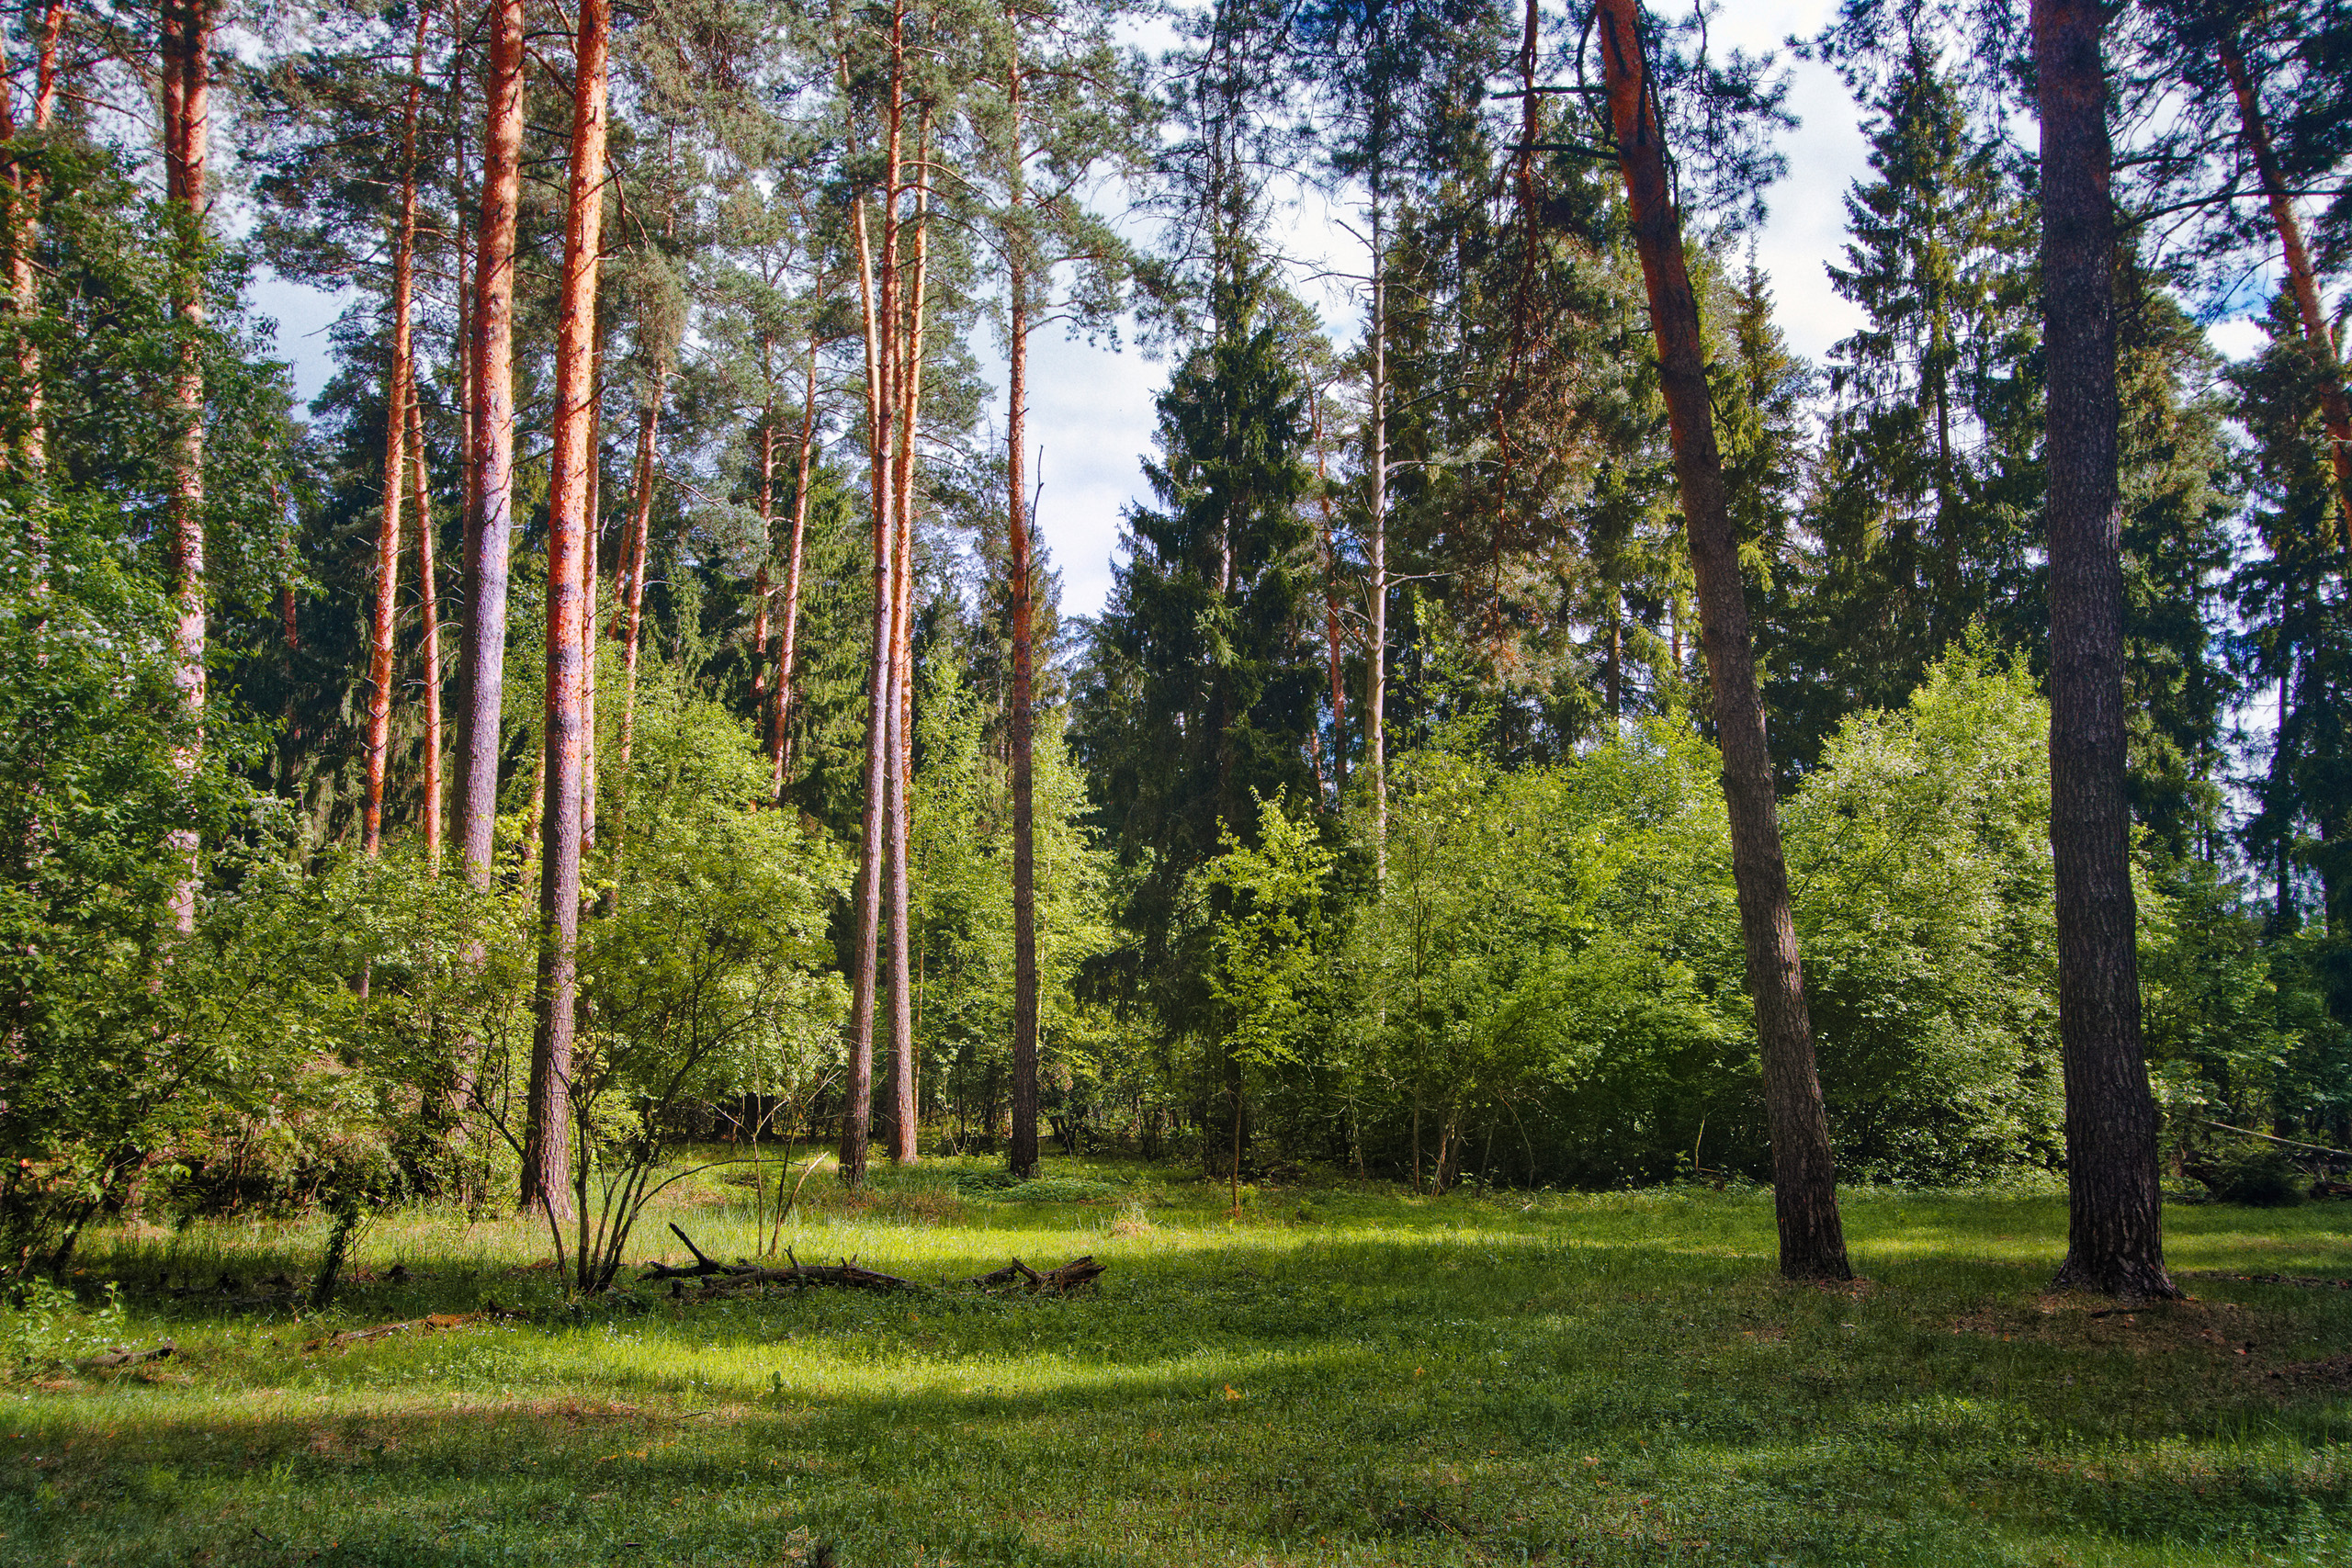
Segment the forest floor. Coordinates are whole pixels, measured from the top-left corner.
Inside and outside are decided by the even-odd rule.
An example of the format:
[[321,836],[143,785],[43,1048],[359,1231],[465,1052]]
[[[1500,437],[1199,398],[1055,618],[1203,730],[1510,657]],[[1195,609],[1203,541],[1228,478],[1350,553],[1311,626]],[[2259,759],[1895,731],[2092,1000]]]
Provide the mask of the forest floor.
[[[544,1263],[545,1234],[515,1221],[403,1211],[376,1222],[331,1313],[228,1304],[276,1273],[306,1279],[322,1252],[323,1223],[238,1223],[90,1239],[76,1308],[8,1316],[12,1371],[0,1384],[0,1562],[33,1564],[806,1564],[829,1542],[839,1568],[1232,1564],[2342,1564],[2352,1561],[2352,1207],[2167,1207],[2169,1255],[2191,1301],[2130,1312],[2043,1289],[2063,1250],[2064,1200],[2048,1193],[1849,1193],[1844,1213],[1862,1282],[1832,1290],[1778,1280],[1769,1196],[1702,1190],[1415,1198],[1372,1187],[1270,1188],[1231,1220],[1222,1187],[1137,1162],[1050,1160],[1043,1181],[1007,1189],[989,1162],[935,1161],[845,1199],[821,1173],[784,1235],[804,1263],[842,1258],[925,1281],[1093,1254],[1109,1270],[1077,1297],[783,1290],[681,1303],[659,1284],[573,1310]],[[666,1221],[727,1258],[755,1249],[749,1190],[718,1172],[673,1190],[629,1256],[688,1261]],[[521,1313],[319,1345],[335,1333],[494,1302]],[[112,1370],[75,1366],[110,1344],[146,1348],[169,1337],[175,1355]],[[107,1280],[121,1282],[117,1315],[98,1317]]]

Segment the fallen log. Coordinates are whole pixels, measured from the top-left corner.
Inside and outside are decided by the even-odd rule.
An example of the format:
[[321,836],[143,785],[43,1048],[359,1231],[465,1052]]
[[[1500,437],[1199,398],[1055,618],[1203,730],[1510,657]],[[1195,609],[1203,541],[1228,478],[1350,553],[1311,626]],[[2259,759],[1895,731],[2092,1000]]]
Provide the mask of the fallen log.
[[170,1357],[176,1353],[175,1343],[168,1339],[147,1350],[133,1350],[127,1348],[119,1348],[108,1352],[83,1359],[76,1365],[85,1370],[117,1369]]
[[830,1286],[873,1290],[881,1292],[915,1291],[923,1288],[910,1280],[857,1266],[854,1258],[845,1258],[838,1265],[801,1265],[790,1248],[786,1249],[790,1266],[779,1269],[759,1268],[732,1269],[707,1280],[699,1293],[706,1295],[756,1284],[790,1284],[797,1287]]

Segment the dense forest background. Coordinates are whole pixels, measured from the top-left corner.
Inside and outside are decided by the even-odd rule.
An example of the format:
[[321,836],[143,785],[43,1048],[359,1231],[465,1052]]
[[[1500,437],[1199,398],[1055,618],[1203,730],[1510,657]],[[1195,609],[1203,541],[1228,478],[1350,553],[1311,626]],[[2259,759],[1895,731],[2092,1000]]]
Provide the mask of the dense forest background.
[[[0,510],[0,1222],[12,1264],[62,1260],[92,1222],[423,1197],[571,1213],[583,1261],[609,1247],[683,1139],[877,1140],[894,1156],[1114,1145],[1246,1180],[1317,1166],[1446,1188],[1749,1179],[1771,1169],[1713,708],[1653,325],[1584,10],[1456,0],[1181,6],[1172,52],[1132,47],[1157,13],[1113,0],[318,6],[43,0],[7,11]],[[1865,323],[1815,365],[1791,353],[1750,247],[1792,107],[1774,61],[1709,48],[1705,7],[1645,18],[1748,611],[1830,1141],[1847,1179],[1940,1184],[2053,1168],[2064,1157],[2052,888],[2043,327],[2031,59],[2014,7],[1855,0],[1805,50],[1835,64],[1866,108],[1871,157],[1831,277]],[[2144,0],[2110,23],[2125,693],[2144,1041],[2170,1168],[2225,1181],[2266,1147],[2352,1143],[2351,427],[2335,342],[2352,240],[2352,27],[2329,5]],[[1024,344],[1035,331],[1138,335],[1174,367],[1103,613],[1067,618],[1034,532]],[[1365,240],[1358,321],[1320,320],[1280,252],[1280,191],[1306,177]],[[249,292],[261,262],[353,300],[333,333],[338,374],[304,416]],[[2224,361],[2200,323],[2267,301],[2267,342]]]

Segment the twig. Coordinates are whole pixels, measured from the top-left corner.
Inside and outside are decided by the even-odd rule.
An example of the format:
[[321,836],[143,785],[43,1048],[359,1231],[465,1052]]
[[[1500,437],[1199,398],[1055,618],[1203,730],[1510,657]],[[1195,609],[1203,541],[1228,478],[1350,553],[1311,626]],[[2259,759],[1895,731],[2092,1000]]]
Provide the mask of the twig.
[[2198,1118],[2201,1124],[2290,1147],[2304,1149],[2343,1159],[2352,1159],[2352,1153],[2315,1144],[2285,1138],[2230,1125],[2204,1118]]

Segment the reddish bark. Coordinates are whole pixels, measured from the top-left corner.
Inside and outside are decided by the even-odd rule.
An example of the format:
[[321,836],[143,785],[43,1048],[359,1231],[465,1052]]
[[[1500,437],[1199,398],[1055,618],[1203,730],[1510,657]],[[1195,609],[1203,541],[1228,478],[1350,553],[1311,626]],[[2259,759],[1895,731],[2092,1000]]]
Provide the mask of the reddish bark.
[[[46,473],[47,455],[41,357],[37,339],[22,329],[40,310],[39,274],[34,261],[44,179],[39,162],[24,162],[13,154],[17,130],[5,76],[0,75],[0,136],[12,144],[8,171],[10,208],[7,241],[10,303],[19,328],[13,346],[22,423],[17,434],[17,455],[28,477],[38,482]],[[31,130],[37,136],[49,130],[52,124],[59,81],[59,48],[64,10],[63,0],[50,0],[40,25]]]
[[617,750],[613,835],[616,862],[626,844],[628,792],[634,741],[637,686],[641,648],[644,581],[649,552],[650,522],[657,471],[659,414],[670,370],[666,360],[657,365],[652,396],[640,410],[629,524],[624,538],[617,592],[623,657],[624,692]]
[[429,473],[418,399],[413,382],[407,398],[410,457],[418,545],[422,662],[423,733],[422,834],[429,871],[437,875],[440,859],[443,820],[441,665],[435,536],[429,502]]
[[891,1010],[887,1122],[894,1163],[911,1164],[918,1158],[911,1002],[910,881],[907,863],[912,764],[911,749],[912,699],[911,637],[914,589],[912,550],[915,518],[913,483],[920,414],[927,284],[930,127],[927,114],[919,130],[915,189],[916,211],[904,343],[899,356],[899,427],[897,434],[892,657],[893,700],[887,787],[886,874],[888,883]]
[[417,132],[424,83],[424,50],[430,12],[418,8],[409,84],[402,107],[402,180],[394,237],[390,317],[390,362],[386,378],[387,406],[381,512],[376,558],[375,602],[372,614],[363,805],[363,852],[371,859],[379,855],[389,752],[396,633],[402,500],[407,480],[406,445],[410,422],[408,403],[413,396],[412,311],[418,190],[416,154]]
[[608,0],[582,0],[579,8],[562,276],[559,302],[548,528],[543,838],[540,891],[541,945],[523,1171],[522,1204],[545,1208],[552,1220],[571,1215],[570,1089],[576,999],[576,942],[580,914],[583,744],[582,714],[594,421],[595,296],[602,231],[610,13]]
[[782,805],[789,766],[791,706],[797,671],[797,637],[805,539],[817,423],[817,359],[820,343],[812,332],[807,366],[802,426],[797,451],[797,474],[770,738],[771,793],[777,805]]
[[1780,835],[1762,706],[1754,674],[1746,604],[1712,418],[1698,313],[1637,27],[1637,0],[1600,0],[1596,20],[1610,110],[1647,293],[1702,615],[1702,637],[1712,677],[1749,989],[1755,1004],[1771,1134],[1781,1270],[1787,1278],[1850,1278],[1836,1197],[1834,1164],[1817,1073]]
[[2345,548],[2352,551],[2352,400],[2347,398],[2320,292],[2292,197],[2276,156],[2257,93],[2233,28],[2221,29],[2217,51],[2239,109],[2242,133],[2262,185],[2281,243],[2290,288],[2296,299],[2305,340],[2324,372],[2320,399]]

